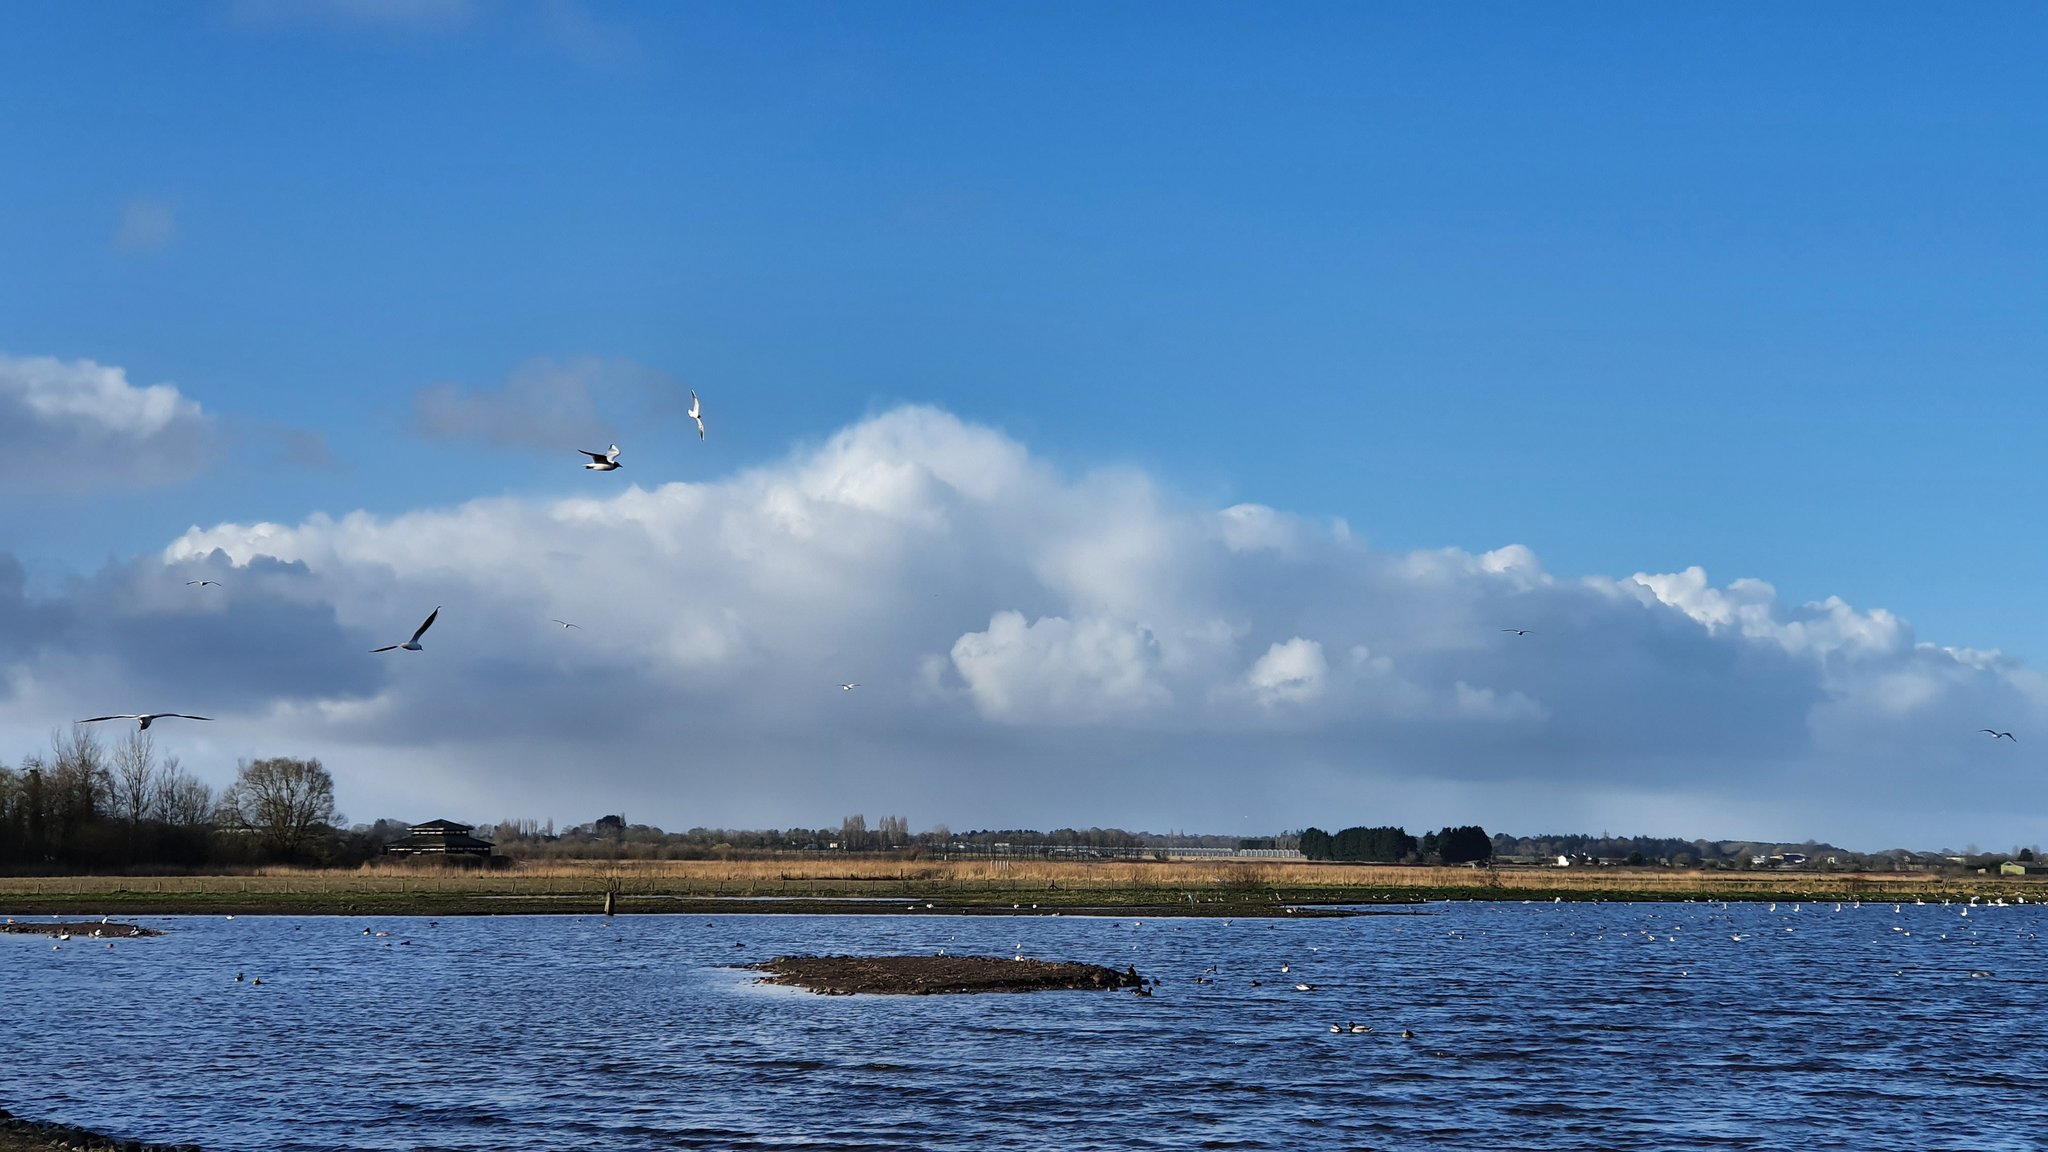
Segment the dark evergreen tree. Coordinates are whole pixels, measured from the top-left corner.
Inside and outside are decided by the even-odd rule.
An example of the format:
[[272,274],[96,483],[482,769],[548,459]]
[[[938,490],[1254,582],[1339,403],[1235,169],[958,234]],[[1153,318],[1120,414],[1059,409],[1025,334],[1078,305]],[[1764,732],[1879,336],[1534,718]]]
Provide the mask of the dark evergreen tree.
[[1489,861],[1493,852],[1492,842],[1482,827],[1476,826],[1461,826],[1443,829],[1437,836],[1438,850],[1445,864],[1454,864]]
[[1324,830],[1314,827],[1309,827],[1302,830],[1299,836],[1300,850],[1308,860],[1333,860],[1332,836]]

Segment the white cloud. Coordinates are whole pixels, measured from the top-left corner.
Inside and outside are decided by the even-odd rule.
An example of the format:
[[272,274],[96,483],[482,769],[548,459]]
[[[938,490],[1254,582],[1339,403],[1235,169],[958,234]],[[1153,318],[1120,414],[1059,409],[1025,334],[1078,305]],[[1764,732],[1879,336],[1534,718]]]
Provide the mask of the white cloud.
[[962,635],[951,648],[951,660],[982,714],[1006,723],[1076,724],[1147,712],[1171,704],[1171,693],[1154,676],[1159,660],[1158,644],[1144,628],[1097,618],[1073,622],[1057,616],[1027,624],[1019,611],[997,612],[986,630]]
[[[356,814],[584,817],[625,804],[656,823],[807,823],[880,806],[958,825],[1073,822],[1230,827],[1253,811],[1276,827],[1349,818],[1568,830],[1639,811],[1642,832],[1830,838],[1871,844],[2012,839],[2048,811],[2048,782],[2002,773],[1996,801],[1958,802],[1948,784],[1958,772],[1998,770],[1974,729],[2048,727],[2048,682],[2008,657],[1918,644],[1900,618],[1834,601],[1788,606],[1760,580],[1714,586],[1701,571],[1559,581],[1527,547],[1395,554],[1269,508],[1202,509],[1129,470],[1062,476],[1005,435],[928,408],[902,408],[861,422],[780,462],[707,483],[628,484],[603,497],[478,500],[452,507],[192,529],[156,559],[120,566],[49,601],[0,588],[0,668],[18,685],[0,704],[0,734],[42,731],[72,710],[177,706],[224,717],[204,734],[223,758],[280,751],[319,754],[343,776],[345,805]],[[368,655],[442,604],[425,652]],[[211,602],[176,595],[202,570],[229,585]],[[1712,814],[1713,827],[1669,823],[1687,810]]]
[[1268,708],[1288,703],[1312,700],[1322,694],[1328,668],[1321,645],[1313,640],[1295,637],[1287,641],[1273,644],[1253,665],[1245,677],[1246,685],[1261,706]]
[[206,464],[212,448],[210,423],[198,404],[169,384],[132,386],[123,369],[86,360],[64,361],[49,357],[17,357],[0,354],[0,484],[13,489],[62,490],[153,484],[187,478]]

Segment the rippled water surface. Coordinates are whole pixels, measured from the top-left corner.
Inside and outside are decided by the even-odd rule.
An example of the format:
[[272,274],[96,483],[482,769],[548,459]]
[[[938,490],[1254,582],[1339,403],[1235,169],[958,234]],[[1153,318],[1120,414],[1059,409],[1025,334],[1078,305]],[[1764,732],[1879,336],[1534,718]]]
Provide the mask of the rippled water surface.
[[[1119,920],[1069,917],[791,916],[392,919],[257,917],[143,918],[167,936],[116,943],[0,936],[0,1107],[137,1138],[197,1143],[213,1150],[836,1147],[888,1149],[1505,1148],[2038,1149],[2048,1137],[2048,972],[2042,908],[1828,904],[1431,904],[1408,914],[1308,920]],[[927,953],[940,950],[1129,964],[1164,982],[1150,999],[1116,991],[921,997],[829,997],[758,985],[735,965],[789,952]],[[1356,1021],[1372,1033],[1332,1035],[1327,1028]]]

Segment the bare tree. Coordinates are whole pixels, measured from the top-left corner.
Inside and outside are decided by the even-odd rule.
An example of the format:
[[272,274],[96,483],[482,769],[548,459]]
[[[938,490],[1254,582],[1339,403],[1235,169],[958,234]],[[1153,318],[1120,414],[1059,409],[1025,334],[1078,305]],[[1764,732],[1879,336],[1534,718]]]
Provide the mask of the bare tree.
[[287,858],[300,854],[312,841],[318,829],[338,823],[342,816],[335,809],[332,778],[317,759],[303,760],[279,757],[240,763],[237,781],[222,795],[221,814],[259,836],[266,847]]
[[89,822],[106,808],[112,792],[112,778],[106,766],[106,754],[95,733],[84,725],[74,724],[67,730],[53,730],[51,739],[54,762],[50,767],[48,783],[53,807],[61,824],[67,828]]
[[154,753],[152,735],[145,730],[131,729],[123,742],[115,747],[112,757],[112,791],[113,811],[129,823],[131,830],[155,812],[163,781]]
[[900,847],[909,841],[907,818],[899,816],[884,816],[879,818],[877,833],[880,847],[885,849]]
[[178,827],[198,827],[211,823],[215,810],[215,798],[208,784],[182,771],[177,757],[165,758],[162,772],[163,782],[157,793],[154,817],[166,824]]
[[845,850],[854,851],[865,848],[868,834],[864,815],[857,814],[843,818],[841,842]]

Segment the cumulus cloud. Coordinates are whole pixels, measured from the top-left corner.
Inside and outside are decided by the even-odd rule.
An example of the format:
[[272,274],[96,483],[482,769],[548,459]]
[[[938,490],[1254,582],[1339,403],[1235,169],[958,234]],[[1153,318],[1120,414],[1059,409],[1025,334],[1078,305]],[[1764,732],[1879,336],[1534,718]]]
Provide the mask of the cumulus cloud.
[[1075,622],[1051,616],[1027,624],[1021,612],[997,612],[986,630],[964,634],[952,645],[951,658],[982,715],[1009,723],[1076,724],[1163,708],[1172,702],[1171,692],[1152,675],[1158,663],[1158,644],[1146,630],[1133,624],[1097,618]]
[[19,357],[0,354],[0,485],[16,490],[49,491],[155,484],[187,478],[204,466],[212,451],[212,426],[199,405],[170,384],[130,385],[123,369],[86,360],[64,361],[49,357]]
[[1284,643],[1274,643],[1252,667],[1246,677],[1246,685],[1261,705],[1269,708],[1292,701],[1312,700],[1323,692],[1327,666],[1320,643],[1295,636]]
[[[1992,768],[1971,736],[1984,716],[2015,729],[2048,718],[2048,682],[2009,657],[1922,644],[1898,616],[1841,603],[1789,604],[1758,580],[1714,585],[1702,571],[1568,579],[1547,572],[1531,548],[1391,553],[1269,507],[1203,508],[1128,470],[1066,476],[999,431],[916,406],[872,417],[778,462],[707,483],[669,483],[555,500],[495,498],[413,512],[194,528],[156,557],[117,566],[60,594],[0,596],[0,637],[10,640],[0,732],[39,731],[71,709],[141,710],[165,695],[225,721],[177,738],[218,741],[220,754],[316,753],[342,774],[345,805],[356,813],[587,816],[624,806],[657,823],[815,823],[882,808],[956,826],[1076,822],[1225,828],[1329,822],[1478,823],[1524,831],[1624,825],[1652,833],[1834,839],[1861,846],[2022,840],[2048,807],[2048,783],[2002,774],[1996,804],[1952,789],[1957,772]],[[424,652],[374,655],[438,604],[445,608]],[[179,596],[202,573],[228,584],[213,602]],[[185,676],[186,652],[214,651],[208,677]]]

